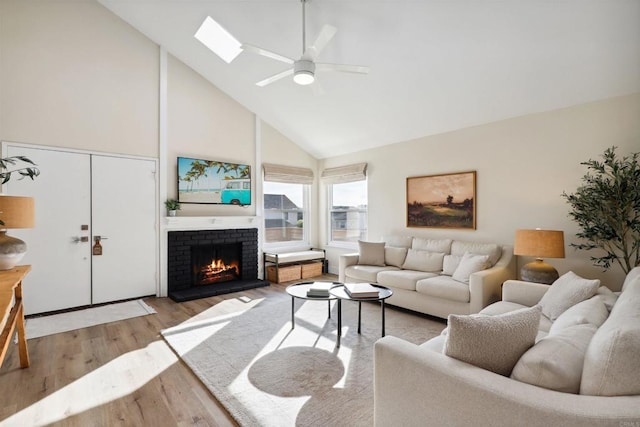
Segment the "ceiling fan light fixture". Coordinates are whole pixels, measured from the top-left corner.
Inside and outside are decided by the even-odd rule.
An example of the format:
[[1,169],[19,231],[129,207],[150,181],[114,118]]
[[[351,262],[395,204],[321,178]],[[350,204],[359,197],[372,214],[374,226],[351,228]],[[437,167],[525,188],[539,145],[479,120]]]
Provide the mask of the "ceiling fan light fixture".
[[315,79],[315,65],[312,61],[306,60],[299,60],[294,63],[294,74],[293,78],[294,82],[300,85],[308,85],[313,83]]

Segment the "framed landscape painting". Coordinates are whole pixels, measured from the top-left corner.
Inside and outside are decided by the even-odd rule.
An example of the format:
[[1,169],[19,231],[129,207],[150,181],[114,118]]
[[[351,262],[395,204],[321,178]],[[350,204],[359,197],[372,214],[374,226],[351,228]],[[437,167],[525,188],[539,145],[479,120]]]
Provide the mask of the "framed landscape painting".
[[407,217],[407,227],[457,228],[466,229],[476,229],[476,171],[467,172],[415,177],[408,177],[406,183]]

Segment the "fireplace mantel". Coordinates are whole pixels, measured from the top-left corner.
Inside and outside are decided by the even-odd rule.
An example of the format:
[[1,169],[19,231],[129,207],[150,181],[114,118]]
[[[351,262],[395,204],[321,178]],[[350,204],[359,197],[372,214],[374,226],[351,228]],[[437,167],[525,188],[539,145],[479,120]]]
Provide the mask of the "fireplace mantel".
[[234,228],[260,228],[260,217],[256,216],[179,216],[175,217],[165,217],[164,227],[167,231],[180,230],[217,229]]

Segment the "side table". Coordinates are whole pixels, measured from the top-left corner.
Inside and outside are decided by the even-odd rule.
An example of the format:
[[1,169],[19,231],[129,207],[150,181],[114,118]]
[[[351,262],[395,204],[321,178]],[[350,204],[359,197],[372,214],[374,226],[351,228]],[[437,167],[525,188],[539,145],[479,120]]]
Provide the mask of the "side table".
[[377,297],[361,298],[351,297],[346,291],[343,285],[335,287],[330,290],[330,294],[338,298],[338,320],[337,343],[337,347],[340,347],[340,343],[342,332],[342,325],[341,304],[342,300],[357,301],[359,305],[358,308],[358,334],[361,334],[361,303],[364,301],[381,301],[381,315],[382,337],[385,337],[385,299],[389,298],[393,293],[392,289],[379,285],[371,285],[379,289],[379,294]]
[[[327,301],[328,305],[328,318],[331,318],[331,301],[337,299],[336,297],[330,294],[326,297],[315,297],[307,296],[307,292],[311,287],[314,282],[303,282],[301,283],[294,284],[287,286],[286,291],[291,297],[291,317],[292,329],[296,328],[295,327],[295,298],[310,300]],[[341,286],[342,284],[338,282],[330,282],[337,286]]]
[[19,357],[20,361],[20,367],[25,368],[30,366],[25,330],[24,311],[22,297],[22,280],[31,269],[30,265],[18,266],[10,270],[6,270],[0,271],[0,318],[6,318],[6,322],[2,327],[2,331],[0,335],[0,367],[4,360],[7,350],[15,329],[17,328]]

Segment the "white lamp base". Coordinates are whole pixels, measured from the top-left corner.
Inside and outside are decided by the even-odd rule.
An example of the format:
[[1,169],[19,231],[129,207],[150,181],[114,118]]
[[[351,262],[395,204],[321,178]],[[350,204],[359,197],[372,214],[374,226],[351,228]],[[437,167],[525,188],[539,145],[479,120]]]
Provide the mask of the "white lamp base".
[[27,249],[26,243],[20,239],[6,235],[6,230],[0,230],[0,270],[9,270],[15,267],[22,259],[26,253]]

